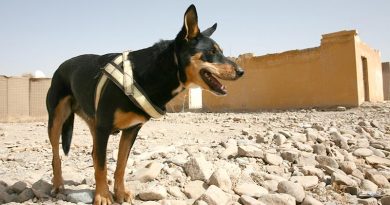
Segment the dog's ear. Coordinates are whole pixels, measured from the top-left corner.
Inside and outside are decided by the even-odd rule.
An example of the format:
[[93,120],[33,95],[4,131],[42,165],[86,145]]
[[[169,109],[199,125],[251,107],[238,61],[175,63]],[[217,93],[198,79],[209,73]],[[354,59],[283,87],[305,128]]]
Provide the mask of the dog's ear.
[[199,28],[198,27],[198,18],[196,8],[194,5],[191,5],[186,11],[184,17],[184,22],[183,27],[179,35],[181,37],[188,41],[198,36],[200,32]]
[[217,23],[214,24],[214,25],[207,29],[202,32],[202,35],[209,37],[214,33],[217,27]]

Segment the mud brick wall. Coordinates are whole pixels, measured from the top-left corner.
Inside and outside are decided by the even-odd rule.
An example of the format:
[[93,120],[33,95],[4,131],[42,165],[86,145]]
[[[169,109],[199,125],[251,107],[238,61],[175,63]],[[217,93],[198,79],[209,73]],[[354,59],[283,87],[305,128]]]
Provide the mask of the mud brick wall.
[[[254,56],[250,54],[240,56],[236,61],[245,71],[244,77],[234,82],[224,82],[228,89],[228,95],[224,97],[218,97],[207,92],[203,92],[203,106],[205,111],[214,111],[218,112],[231,111],[258,111],[263,110],[342,106],[353,107],[358,106],[365,101],[378,102],[383,101],[383,89],[380,52],[370,48],[360,40],[355,30],[350,31],[343,31],[322,35],[321,46],[300,50],[295,50],[261,56]],[[367,71],[364,75],[362,59],[366,59],[365,64]]]
[[34,121],[45,119],[47,119],[46,103],[45,103],[47,91],[50,86],[51,79],[47,78],[38,78],[16,77],[12,77],[0,76],[0,122],[11,122]]
[[40,78],[38,79],[31,79],[30,82],[30,94],[29,98],[30,102],[29,104],[30,108],[29,107],[30,114],[29,112],[30,116],[31,117],[39,119],[46,119],[47,117],[46,102],[46,95],[49,88],[50,87],[51,79],[45,78]]
[[383,84],[384,100],[390,101],[390,62],[385,62],[387,63],[382,63],[383,82]]

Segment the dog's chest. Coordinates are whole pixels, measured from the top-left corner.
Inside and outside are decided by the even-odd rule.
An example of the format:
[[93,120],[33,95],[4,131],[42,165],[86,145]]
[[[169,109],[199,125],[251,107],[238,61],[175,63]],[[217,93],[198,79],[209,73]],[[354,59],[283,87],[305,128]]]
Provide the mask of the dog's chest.
[[115,112],[114,123],[114,127],[116,127],[118,129],[124,129],[135,126],[136,125],[145,123],[148,120],[142,115],[140,115],[133,112],[124,112],[120,110],[118,110]]

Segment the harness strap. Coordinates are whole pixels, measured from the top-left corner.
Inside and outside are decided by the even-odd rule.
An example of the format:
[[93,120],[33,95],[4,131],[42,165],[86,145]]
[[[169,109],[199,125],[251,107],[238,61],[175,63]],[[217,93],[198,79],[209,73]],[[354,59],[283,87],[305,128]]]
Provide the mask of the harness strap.
[[[134,81],[131,63],[128,57],[129,51],[126,51],[114,59],[114,61],[107,64],[103,69],[103,74],[100,78],[96,88],[95,97],[95,110],[97,110],[102,90],[108,79],[112,80],[116,85],[124,91],[124,92],[130,99],[135,101],[139,106],[142,109],[150,116],[154,118],[159,118],[165,113],[157,107],[153,106],[149,99],[144,95],[142,90],[138,87]],[[117,68],[123,61],[123,73]]]

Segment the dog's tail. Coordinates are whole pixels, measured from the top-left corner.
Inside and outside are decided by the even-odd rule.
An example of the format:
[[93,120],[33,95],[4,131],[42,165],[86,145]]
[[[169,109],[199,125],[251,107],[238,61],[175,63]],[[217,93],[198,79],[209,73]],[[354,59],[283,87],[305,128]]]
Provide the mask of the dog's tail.
[[68,155],[70,148],[73,133],[74,119],[74,113],[71,113],[70,115],[65,121],[62,128],[62,135],[61,133],[62,139],[62,147],[65,154],[66,155]]

